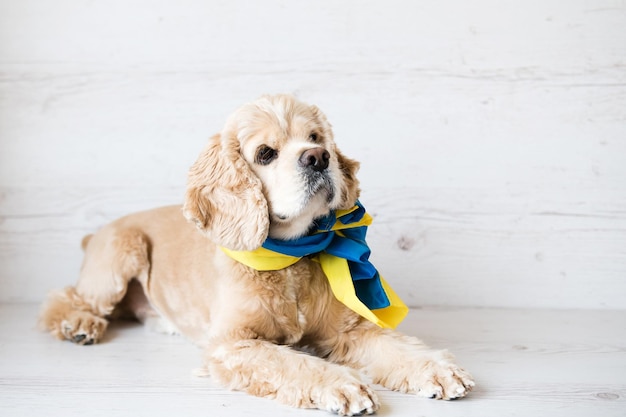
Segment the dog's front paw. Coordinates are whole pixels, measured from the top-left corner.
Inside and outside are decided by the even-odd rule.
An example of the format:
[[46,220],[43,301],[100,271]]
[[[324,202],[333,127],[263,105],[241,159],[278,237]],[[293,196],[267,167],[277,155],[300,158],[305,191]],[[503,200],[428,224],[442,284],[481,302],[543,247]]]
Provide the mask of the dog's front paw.
[[318,406],[322,409],[344,416],[350,416],[367,414],[371,414],[377,411],[379,407],[379,402],[376,393],[368,386],[359,382],[353,382],[339,381],[335,384],[322,388]]
[[402,361],[395,362],[392,370],[379,378],[375,378],[375,381],[390,389],[402,392],[412,393],[429,398],[449,400],[465,397],[475,385],[472,376],[456,364],[452,355],[446,351],[423,350],[413,357]]
[[429,398],[451,400],[463,397],[467,395],[475,385],[473,378],[469,373],[457,365],[454,361],[452,355],[445,351],[441,351],[434,354],[432,358],[423,363],[421,369],[415,377],[417,380],[413,391],[419,395]]
[[64,338],[81,345],[89,345],[97,343],[102,336],[108,324],[107,320],[84,311],[74,311],[59,324],[59,332]]

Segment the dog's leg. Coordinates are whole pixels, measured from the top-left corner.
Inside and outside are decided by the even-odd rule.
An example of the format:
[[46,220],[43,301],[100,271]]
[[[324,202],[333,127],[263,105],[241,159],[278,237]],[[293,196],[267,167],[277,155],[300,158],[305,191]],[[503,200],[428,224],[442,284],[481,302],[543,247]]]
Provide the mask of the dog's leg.
[[357,373],[352,369],[328,362],[320,358],[296,351],[286,346],[277,345],[268,341],[253,339],[215,343],[207,350],[207,366],[209,374],[218,382],[232,389],[244,391],[256,396],[274,398],[285,404],[302,408],[318,408],[342,415],[373,414],[379,407],[377,396],[367,385],[361,382]]
[[103,335],[108,324],[106,317],[110,315],[116,305],[125,295],[129,281],[134,278],[145,282],[149,269],[148,241],[140,231],[133,229],[121,229],[109,227],[102,230],[92,237],[83,241],[85,256],[79,280],[76,286],[52,293],[42,308],[40,319],[41,325],[59,339],[65,339],[84,345],[96,343]]
[[374,382],[396,391],[416,394],[424,397],[449,400],[464,397],[473,388],[474,382],[470,374],[456,364],[453,356],[447,350],[434,350],[429,348],[416,338],[407,336],[395,331],[380,328],[368,322],[362,322],[354,329],[341,335],[329,359],[335,362],[345,364],[360,370],[372,378]]

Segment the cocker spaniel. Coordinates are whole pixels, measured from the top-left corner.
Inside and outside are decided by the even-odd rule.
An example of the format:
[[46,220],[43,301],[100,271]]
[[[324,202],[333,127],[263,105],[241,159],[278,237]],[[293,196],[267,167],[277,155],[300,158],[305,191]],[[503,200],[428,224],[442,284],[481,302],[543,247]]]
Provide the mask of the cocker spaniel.
[[324,409],[342,415],[372,414],[380,407],[375,391],[361,379],[362,373],[385,388],[431,398],[453,399],[465,396],[475,386],[471,376],[456,364],[447,350],[432,350],[417,339],[377,325],[339,301],[319,259],[311,254],[295,258],[290,265],[276,270],[255,269],[230,254],[254,252],[268,241],[291,241],[314,235],[321,219],[340,211],[350,212],[359,198],[359,185],[356,175],[359,164],[343,155],[336,146],[330,124],[319,109],[287,95],[265,96],[236,110],[220,133],[213,136],[190,170],[184,205],[160,208],[122,217],[83,239],[84,259],[77,285],[51,294],[42,309],[41,324],[56,337],[84,345],[99,342],[112,318],[130,314],[145,323],[181,333],[206,349],[205,372],[225,387],[276,400],[296,407]]

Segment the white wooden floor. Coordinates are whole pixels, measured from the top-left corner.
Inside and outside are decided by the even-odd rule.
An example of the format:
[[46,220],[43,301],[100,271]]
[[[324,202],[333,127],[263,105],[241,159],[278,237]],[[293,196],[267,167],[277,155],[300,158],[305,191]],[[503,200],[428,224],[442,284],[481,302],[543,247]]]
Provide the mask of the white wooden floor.
[[[524,416],[586,416],[595,417],[626,416],[626,311],[552,311],[473,309],[423,309],[412,311],[401,328],[404,332],[420,337],[435,347],[446,347],[455,353],[459,361],[475,375],[478,386],[466,399],[450,402],[429,400],[387,391],[377,386],[383,404],[378,416],[479,416],[483,417]],[[201,351],[183,338],[152,333],[133,323],[114,324],[103,344],[85,347],[57,341],[35,329],[35,320],[38,306],[33,305],[1,305],[0,310],[0,416],[7,416],[227,416],[306,416],[327,415],[322,411],[296,410],[273,402],[218,388],[209,379],[192,376],[192,370],[201,363]]]

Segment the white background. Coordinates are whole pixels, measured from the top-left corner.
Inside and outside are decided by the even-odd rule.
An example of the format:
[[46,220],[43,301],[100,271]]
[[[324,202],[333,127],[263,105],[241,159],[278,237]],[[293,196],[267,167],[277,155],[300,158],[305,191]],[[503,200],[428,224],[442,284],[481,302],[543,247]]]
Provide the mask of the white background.
[[40,301],[48,290],[75,283],[81,261],[80,238],[111,220],[132,211],[182,201],[187,170],[210,135],[218,131],[232,109],[265,93],[289,92],[320,107],[329,117],[342,151],[361,162],[362,201],[376,218],[369,232],[373,262],[409,305],[570,308],[626,308],[626,2],[605,0],[453,1],[160,1],[0,0],[0,302]]

